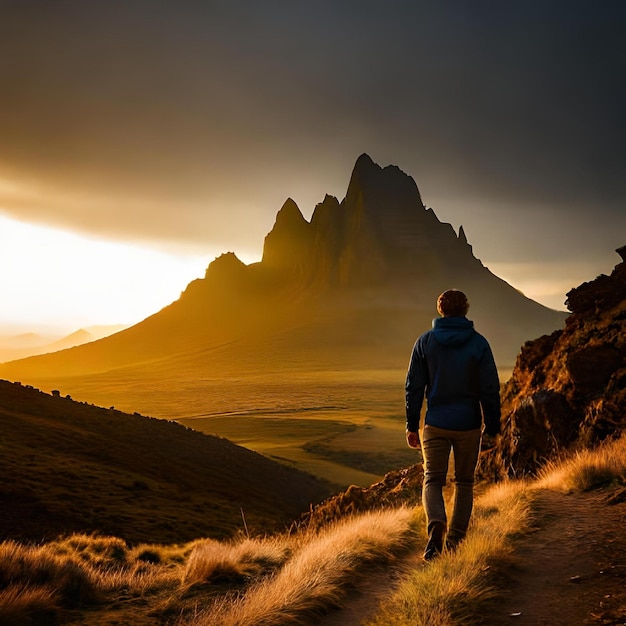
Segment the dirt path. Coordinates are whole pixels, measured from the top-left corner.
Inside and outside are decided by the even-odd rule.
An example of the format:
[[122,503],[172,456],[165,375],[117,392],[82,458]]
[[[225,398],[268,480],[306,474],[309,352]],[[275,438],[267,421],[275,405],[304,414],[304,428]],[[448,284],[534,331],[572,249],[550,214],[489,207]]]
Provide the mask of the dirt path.
[[626,624],[626,501],[609,505],[607,492],[579,493],[568,495],[552,491],[537,492],[535,504],[535,529],[514,541],[515,565],[495,574],[495,582],[503,591],[484,620],[485,626],[500,626],[504,624],[525,624],[535,626],[573,626],[589,624]]
[[[514,555],[513,562],[496,569],[493,582],[500,594],[490,605],[489,613],[475,617],[485,626],[521,625],[534,626],[626,626],[626,497],[614,504],[609,503],[610,496],[607,492],[579,493],[569,495],[551,491],[540,491],[533,506],[535,519],[534,529],[513,541]],[[319,622],[325,626],[358,626],[374,616],[382,600],[394,590],[396,583],[409,569],[424,566],[421,556],[415,553],[390,571],[374,571],[348,600],[343,609],[329,614]]]
[[381,603],[393,594],[396,589],[396,585],[415,568],[423,566],[424,562],[421,556],[421,551],[416,550],[388,569],[376,569],[364,578],[362,582],[340,610],[330,613],[320,620],[319,624],[325,626],[359,626],[376,615]]

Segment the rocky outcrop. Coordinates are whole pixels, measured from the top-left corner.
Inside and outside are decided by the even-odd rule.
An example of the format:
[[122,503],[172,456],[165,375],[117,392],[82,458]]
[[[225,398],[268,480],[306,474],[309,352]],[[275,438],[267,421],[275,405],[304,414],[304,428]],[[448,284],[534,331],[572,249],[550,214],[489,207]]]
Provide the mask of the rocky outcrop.
[[421,496],[423,477],[423,468],[421,463],[400,470],[387,473],[382,480],[368,487],[360,487],[353,485],[343,492],[326,500],[314,507],[297,522],[297,526],[305,525],[309,528],[323,528],[332,522],[352,514],[404,505],[409,506],[416,506],[421,500]]
[[483,476],[493,478],[534,474],[547,460],[552,459],[566,451],[595,446],[607,438],[618,436],[626,429],[626,261],[616,266],[610,276],[602,275],[569,291],[566,303],[571,312],[564,329],[524,344],[511,378],[505,385],[502,397],[504,429],[498,445],[481,459],[480,471]]

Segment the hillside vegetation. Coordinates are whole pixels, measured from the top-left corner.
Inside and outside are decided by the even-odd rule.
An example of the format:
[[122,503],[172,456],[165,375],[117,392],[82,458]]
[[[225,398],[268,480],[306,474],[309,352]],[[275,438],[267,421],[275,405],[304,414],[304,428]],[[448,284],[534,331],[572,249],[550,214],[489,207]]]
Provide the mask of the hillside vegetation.
[[38,541],[73,532],[97,532],[115,535],[129,542],[185,542],[201,536],[218,538],[231,536],[247,524],[251,533],[280,529],[334,491],[335,487],[220,438],[205,435],[172,422],[87,405],[0,380],[0,504],[0,537]]

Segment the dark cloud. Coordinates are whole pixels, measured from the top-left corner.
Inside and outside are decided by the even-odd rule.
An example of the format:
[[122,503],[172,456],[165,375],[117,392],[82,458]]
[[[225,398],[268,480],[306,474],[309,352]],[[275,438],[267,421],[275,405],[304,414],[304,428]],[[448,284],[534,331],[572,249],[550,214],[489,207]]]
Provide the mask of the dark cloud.
[[[443,218],[464,225],[482,257],[499,248],[492,241],[509,235],[507,224],[542,219],[558,228],[560,217],[578,213],[570,241],[590,241],[590,225],[598,230],[597,247],[625,228],[625,131],[626,2],[445,0],[435,3],[408,1],[228,2],[78,1],[3,2],[0,26],[0,138],[0,177],[38,190],[35,200],[0,198],[5,210],[130,237],[224,240],[226,247],[259,245],[284,197],[293,195],[307,214],[326,192],[343,195],[354,159],[365,150],[380,164],[395,163],[416,178],[426,202]],[[554,242],[563,233],[523,230],[526,242],[533,241],[539,255],[569,247]],[[524,250],[511,241],[509,255],[524,256]]]

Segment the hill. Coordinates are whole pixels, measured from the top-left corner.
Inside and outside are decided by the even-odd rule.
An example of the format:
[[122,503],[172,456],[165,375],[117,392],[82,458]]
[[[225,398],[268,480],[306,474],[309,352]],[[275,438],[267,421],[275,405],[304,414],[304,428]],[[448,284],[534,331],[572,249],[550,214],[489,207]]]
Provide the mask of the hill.
[[425,207],[414,179],[394,166],[380,167],[364,154],[356,162],[343,201],[327,195],[307,221],[293,200],[286,200],[265,240],[262,262],[246,265],[230,252],[211,262],[204,278],[192,282],[175,302],[140,323],[110,337],[72,349],[0,365],[0,376],[48,390],[57,389],[89,402],[176,420],[206,433],[217,434],[340,483],[368,485],[392,469],[412,463],[403,439],[403,384],[410,351],[416,337],[431,326],[437,294],[451,286],[465,290],[471,302],[470,315],[479,331],[488,337],[502,371],[512,367],[521,343],[562,326],[566,315],[536,303],[490,272],[474,255],[461,226],[457,235],[451,225],[439,221],[433,210]]
[[106,325],[102,326],[94,326],[78,330],[64,337],[54,337],[31,333],[26,333],[18,335],[8,335],[0,336],[0,362],[22,359],[31,356],[54,352],[91,342],[115,333],[127,327],[123,325]]
[[52,395],[0,380],[0,474],[2,478],[0,489],[0,537],[37,541],[75,532],[113,534],[130,542],[184,542],[200,537],[228,537],[247,526],[250,532],[262,532],[281,528],[333,491],[329,485],[222,439],[205,435],[171,422],[83,404],[57,394]]
[[[519,354],[513,373],[502,391],[502,409],[505,420],[503,434],[497,446],[482,462],[481,471],[486,476],[496,478],[536,473],[548,460],[556,458],[568,451],[595,447],[605,439],[617,437],[626,430],[626,260],[622,260],[608,276],[604,274],[571,290],[567,295],[567,305],[572,313],[567,319],[565,328],[526,343]],[[617,251],[624,258],[625,246]]]

